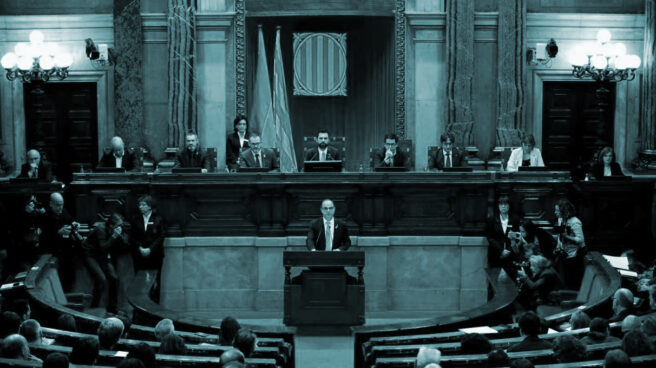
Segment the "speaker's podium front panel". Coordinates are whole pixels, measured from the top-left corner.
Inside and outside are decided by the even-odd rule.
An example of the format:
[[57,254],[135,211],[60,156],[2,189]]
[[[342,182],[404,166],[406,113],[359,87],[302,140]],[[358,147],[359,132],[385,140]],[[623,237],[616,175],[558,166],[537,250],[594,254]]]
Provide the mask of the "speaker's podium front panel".
[[[323,252],[284,252],[283,261],[286,271],[284,291],[284,324],[297,326],[308,325],[359,325],[364,324],[364,307],[365,289],[362,277],[362,270],[364,266],[364,252]],[[308,267],[297,277],[291,279],[290,274],[291,267]],[[354,277],[345,272],[344,267],[358,267],[358,276]]]

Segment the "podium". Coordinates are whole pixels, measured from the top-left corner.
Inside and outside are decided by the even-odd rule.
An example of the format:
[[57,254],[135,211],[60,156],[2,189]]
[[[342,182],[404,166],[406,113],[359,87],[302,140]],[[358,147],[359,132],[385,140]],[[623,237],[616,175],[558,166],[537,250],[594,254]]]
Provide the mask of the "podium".
[[[283,253],[283,265],[285,269],[284,298],[284,324],[292,326],[340,326],[361,325],[365,323],[364,310],[365,290],[363,276],[363,270],[365,263],[364,252],[360,251],[351,252],[299,251],[288,251]],[[291,267],[307,267],[299,276],[291,278]],[[343,267],[357,267],[357,278],[348,274]]]

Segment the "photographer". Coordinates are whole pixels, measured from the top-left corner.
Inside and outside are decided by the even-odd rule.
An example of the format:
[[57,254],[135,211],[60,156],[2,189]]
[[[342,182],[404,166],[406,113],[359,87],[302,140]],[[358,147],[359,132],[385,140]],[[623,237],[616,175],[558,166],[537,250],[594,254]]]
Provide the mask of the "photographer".
[[556,261],[562,269],[565,282],[568,287],[578,288],[583,268],[583,257],[586,251],[582,223],[575,215],[575,210],[573,204],[566,199],[561,199],[556,203],[554,211],[557,218],[557,226],[554,227],[554,234],[557,234],[557,244],[554,252]]
[[94,281],[93,296],[91,304],[91,308],[98,307],[103,293],[106,286],[108,286],[109,294],[107,305],[107,312],[116,314],[118,311],[117,307],[118,299],[118,277],[116,272],[115,263],[116,254],[120,252],[125,251],[129,248],[127,236],[123,229],[123,218],[117,213],[113,213],[105,223],[98,223],[90,232],[83,244],[85,263]]
[[529,258],[530,272],[531,276],[521,268],[518,272],[519,294],[518,301],[527,309],[534,310],[538,304],[551,304],[550,293],[561,287],[562,283],[560,278],[548,259],[540,255],[534,255]]
[[12,274],[29,269],[37,260],[39,256],[43,252],[39,249],[40,245],[40,239],[42,232],[41,224],[42,218],[46,211],[42,204],[40,204],[35,195],[31,194],[27,196],[24,209],[20,214],[18,221],[16,223],[14,246],[9,245],[8,252],[8,258],[12,260],[8,265]]

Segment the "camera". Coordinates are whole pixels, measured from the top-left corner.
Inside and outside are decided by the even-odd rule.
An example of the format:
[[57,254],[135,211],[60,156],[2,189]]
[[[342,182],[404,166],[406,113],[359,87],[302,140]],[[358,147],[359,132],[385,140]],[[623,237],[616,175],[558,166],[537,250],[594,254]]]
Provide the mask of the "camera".
[[513,232],[511,231],[509,232],[508,233],[508,238],[512,240],[520,240],[521,238],[521,233],[517,232]]

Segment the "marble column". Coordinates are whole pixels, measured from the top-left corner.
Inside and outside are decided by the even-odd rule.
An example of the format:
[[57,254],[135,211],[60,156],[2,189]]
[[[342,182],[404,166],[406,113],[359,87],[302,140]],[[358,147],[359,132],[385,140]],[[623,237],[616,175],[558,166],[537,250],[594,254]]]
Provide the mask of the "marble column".
[[525,128],[523,124],[525,111],[524,107],[525,99],[525,88],[523,48],[525,29],[526,5],[524,0],[499,0],[498,41],[498,108],[496,126],[496,145],[503,147],[519,145],[521,133]]
[[474,1],[447,0],[446,26],[448,58],[448,80],[447,84],[448,118],[447,130],[455,135],[456,145],[462,147],[474,145],[473,129],[472,94],[472,86],[474,75]]
[[642,111],[641,128],[640,132],[641,142],[641,148],[644,150],[651,150],[655,149],[656,141],[656,23],[656,0],[645,0],[645,13],[644,47],[642,69],[643,82],[641,94]]
[[396,85],[395,92],[395,127],[396,133],[400,138],[405,138],[406,134],[406,108],[405,104],[406,100],[405,88],[406,82],[406,25],[407,27],[405,11],[406,0],[396,0],[395,9],[395,81]]
[[[143,59],[143,34],[140,14],[141,10],[140,1],[126,0],[114,0],[114,48],[118,56],[114,68],[114,85],[115,97],[114,101],[115,113],[115,134],[123,138],[127,146],[143,145],[144,141],[144,104],[143,71],[142,65]],[[99,147],[108,144],[108,142],[99,142]]]

